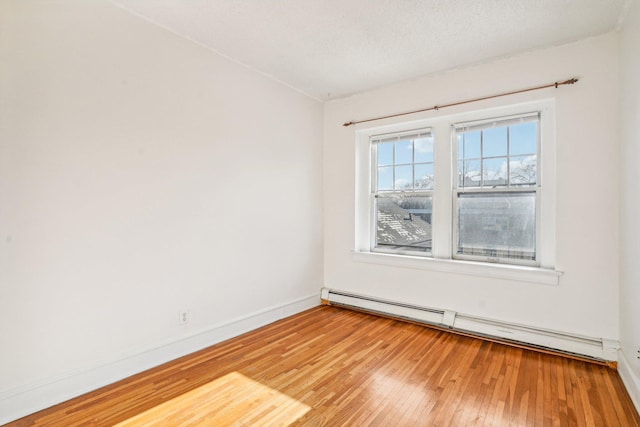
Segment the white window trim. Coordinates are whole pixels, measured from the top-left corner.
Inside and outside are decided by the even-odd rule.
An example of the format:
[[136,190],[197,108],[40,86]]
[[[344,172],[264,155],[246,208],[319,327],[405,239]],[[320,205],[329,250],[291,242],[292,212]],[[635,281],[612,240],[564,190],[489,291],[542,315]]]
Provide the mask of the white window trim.
[[501,279],[549,285],[557,285],[563,272],[557,270],[507,264],[495,264],[453,259],[439,259],[398,254],[387,254],[375,252],[361,252],[353,251],[352,260],[357,262],[397,267],[467,275],[478,277]]
[[[461,113],[356,130],[356,188],[354,261],[402,267],[528,282],[557,285],[562,272],[555,269],[556,203],[556,174],[555,103],[553,99]],[[537,249],[537,256],[540,263],[539,267],[457,260],[452,259],[453,231],[453,152],[451,148],[454,124],[527,113],[540,111],[540,154],[539,187],[543,189],[539,202],[539,213],[540,245]],[[433,217],[433,247],[431,257],[425,257],[399,253],[391,254],[372,252],[371,231],[373,226],[371,199],[372,169],[370,139],[374,135],[431,127],[434,137],[434,173],[436,177],[433,193],[434,200]],[[440,157],[450,159],[450,161],[438,161]]]

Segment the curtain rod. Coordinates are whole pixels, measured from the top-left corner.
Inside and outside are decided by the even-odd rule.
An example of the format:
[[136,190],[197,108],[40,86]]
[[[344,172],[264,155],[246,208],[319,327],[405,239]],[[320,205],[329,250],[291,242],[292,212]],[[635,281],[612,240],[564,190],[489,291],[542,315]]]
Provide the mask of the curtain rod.
[[344,123],[343,126],[348,127],[356,124],[396,117],[422,112],[434,110],[438,110],[443,108],[461,105],[481,101],[506,96],[532,91],[544,89],[553,87],[557,88],[562,85],[574,84],[578,82],[578,78],[572,78],[567,80],[529,88],[502,93],[494,95],[477,98],[441,105],[436,105],[432,107],[406,112],[383,116],[356,121],[352,121]]

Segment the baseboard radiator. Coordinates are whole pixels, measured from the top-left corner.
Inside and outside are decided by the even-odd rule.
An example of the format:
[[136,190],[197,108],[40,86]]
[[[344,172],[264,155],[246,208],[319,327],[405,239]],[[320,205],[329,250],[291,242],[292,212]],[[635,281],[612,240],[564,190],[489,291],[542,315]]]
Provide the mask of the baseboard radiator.
[[580,336],[566,333],[471,316],[444,309],[431,308],[391,301],[369,296],[355,294],[323,288],[321,298],[324,304],[350,308],[447,329],[452,331],[540,349],[603,362],[616,362],[619,342],[613,340]]

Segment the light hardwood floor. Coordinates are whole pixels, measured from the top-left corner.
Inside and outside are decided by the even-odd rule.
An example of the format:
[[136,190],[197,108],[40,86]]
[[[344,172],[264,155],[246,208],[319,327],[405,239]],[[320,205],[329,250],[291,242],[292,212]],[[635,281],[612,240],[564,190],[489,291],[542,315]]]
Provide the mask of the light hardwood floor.
[[276,425],[311,426],[540,426],[640,426],[640,420],[615,370],[605,366],[503,345],[340,308],[323,306],[299,314],[14,422],[12,426],[67,426],[85,425],[112,426],[163,425],[243,426]]

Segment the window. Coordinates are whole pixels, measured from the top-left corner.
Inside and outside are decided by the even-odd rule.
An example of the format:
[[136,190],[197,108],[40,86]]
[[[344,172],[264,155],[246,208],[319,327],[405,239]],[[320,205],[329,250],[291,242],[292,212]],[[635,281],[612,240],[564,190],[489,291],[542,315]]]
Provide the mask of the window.
[[374,250],[385,251],[413,251],[431,254],[432,242],[432,195],[434,184],[433,138],[429,129],[419,131],[393,135],[379,135],[372,138],[371,143],[374,165],[373,190],[375,226],[374,233]]
[[[558,272],[553,269],[555,261],[555,151],[553,101],[537,101],[531,103],[497,108],[487,111],[475,111],[372,128],[357,130],[356,260],[470,274],[479,271],[493,277],[527,276],[527,281],[538,281],[534,276],[542,277],[540,283],[557,283]],[[503,270],[503,264],[537,269]]]
[[457,178],[454,191],[454,233],[455,245],[454,258],[525,264],[536,264],[537,222],[536,208],[539,190],[537,186],[538,166],[538,137],[539,113],[484,122],[454,125],[454,133],[457,144],[456,151]]

